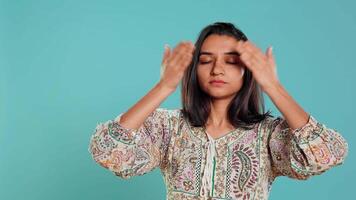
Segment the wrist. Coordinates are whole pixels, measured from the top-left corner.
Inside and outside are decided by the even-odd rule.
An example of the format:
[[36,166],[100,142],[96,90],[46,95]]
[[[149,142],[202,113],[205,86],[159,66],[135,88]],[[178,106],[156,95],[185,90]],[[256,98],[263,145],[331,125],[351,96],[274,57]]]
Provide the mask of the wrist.
[[167,86],[163,83],[161,82],[159,82],[154,86],[165,93],[169,93],[169,94],[174,92],[176,88],[172,88]]
[[281,82],[276,82],[267,86],[265,86],[261,89],[268,94],[274,91],[280,90],[280,89],[284,87],[279,83]]

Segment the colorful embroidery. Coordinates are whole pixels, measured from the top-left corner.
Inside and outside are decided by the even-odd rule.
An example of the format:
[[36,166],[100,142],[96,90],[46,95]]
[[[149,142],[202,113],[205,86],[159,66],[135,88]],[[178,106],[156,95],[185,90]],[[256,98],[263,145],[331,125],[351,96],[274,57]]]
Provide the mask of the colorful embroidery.
[[[267,199],[272,182],[278,176],[288,176],[292,178],[303,180],[322,173],[331,168],[344,162],[348,152],[348,145],[343,137],[334,129],[328,128],[323,124],[318,122],[312,115],[304,126],[294,130],[290,129],[286,121],[280,117],[274,118],[270,117],[257,124],[250,130],[238,128],[215,140],[216,150],[211,180],[213,184],[213,188],[207,188],[212,194],[211,199]],[[147,173],[157,167],[161,169],[167,188],[167,200],[184,200],[203,199],[199,195],[203,173],[206,166],[207,146],[208,139],[206,133],[202,127],[193,127],[187,120],[182,117],[181,109],[170,110],[158,107],[146,120],[140,128],[136,130],[125,128],[118,123],[122,113],[114,120],[109,120],[97,126],[90,140],[89,151],[95,161],[118,176],[125,179]]]

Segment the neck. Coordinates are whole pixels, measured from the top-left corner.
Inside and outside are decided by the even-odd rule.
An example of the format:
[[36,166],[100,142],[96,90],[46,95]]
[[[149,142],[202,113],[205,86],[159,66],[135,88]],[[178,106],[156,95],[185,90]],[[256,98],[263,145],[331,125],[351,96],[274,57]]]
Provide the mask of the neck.
[[207,121],[207,126],[218,127],[225,127],[229,125],[230,124],[227,117],[228,104],[230,103],[230,100],[222,99],[218,99],[220,100],[212,100],[211,105],[211,109],[210,114]]

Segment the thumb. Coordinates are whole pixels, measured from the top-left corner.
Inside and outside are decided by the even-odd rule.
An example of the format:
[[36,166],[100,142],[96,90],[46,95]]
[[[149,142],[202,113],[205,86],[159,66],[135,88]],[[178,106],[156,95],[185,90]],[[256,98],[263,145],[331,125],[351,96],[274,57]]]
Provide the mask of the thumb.
[[164,48],[165,48],[162,61],[160,69],[160,76],[161,78],[165,70],[166,66],[167,60],[169,57],[171,53],[171,51],[168,45],[166,44],[165,43]]
[[268,47],[268,48],[266,52],[266,55],[270,61],[274,63],[274,56],[272,50],[273,52],[273,47],[272,46]]
[[165,64],[167,60],[170,55],[171,51],[168,44],[165,44],[164,47],[165,50],[164,51],[162,62],[162,66],[163,65]]

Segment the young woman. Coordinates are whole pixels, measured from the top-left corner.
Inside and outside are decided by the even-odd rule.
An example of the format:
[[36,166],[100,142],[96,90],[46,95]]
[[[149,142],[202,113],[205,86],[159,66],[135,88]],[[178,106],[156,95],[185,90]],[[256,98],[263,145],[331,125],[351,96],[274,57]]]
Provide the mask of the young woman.
[[[348,146],[344,138],[334,129],[329,128],[304,111],[288,93],[278,80],[275,60],[270,46],[265,53],[248,40],[244,33],[232,24],[217,22],[206,27],[202,30],[195,44],[184,40],[172,50],[168,46],[164,53],[162,64],[161,79],[144,97],[124,113],[120,114],[113,120],[98,124],[90,142],[89,151],[95,161],[118,176],[126,179],[133,176],[142,175],[158,167],[160,168],[167,186],[167,200],[193,199],[267,199],[273,180],[279,176],[286,176],[296,179],[304,180],[314,175],[318,175],[335,166],[343,163],[348,151]],[[176,89],[182,79],[182,109],[173,109],[159,108],[160,104]],[[282,117],[273,117],[268,110],[265,114],[262,92],[267,94],[282,114]]]

